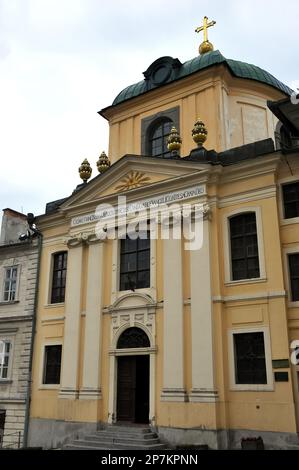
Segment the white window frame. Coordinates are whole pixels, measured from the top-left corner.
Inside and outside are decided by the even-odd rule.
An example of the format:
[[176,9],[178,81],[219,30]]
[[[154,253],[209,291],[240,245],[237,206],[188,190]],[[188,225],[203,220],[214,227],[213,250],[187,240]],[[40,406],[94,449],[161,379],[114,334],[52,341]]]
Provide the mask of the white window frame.
[[288,295],[288,307],[291,308],[298,308],[299,306],[299,301],[292,301],[292,295],[291,288],[290,275],[289,264],[288,255],[291,254],[299,253],[299,244],[294,245],[296,246],[291,246],[283,249],[284,267],[284,274],[286,282],[286,286]]
[[[256,206],[252,207],[247,207],[239,208],[229,212],[224,215],[223,223],[224,237],[224,260],[225,284],[228,285],[245,284],[266,281],[265,259],[264,248],[264,242],[262,220],[262,214],[260,206]],[[259,264],[260,276],[256,278],[243,279],[233,280],[232,277],[231,245],[230,238],[230,218],[247,212],[251,212],[255,213],[256,219],[257,234],[258,250]]]
[[299,179],[298,175],[294,175],[296,176],[291,176],[279,180],[278,185],[279,205],[278,203],[279,208],[280,222],[281,225],[286,225],[295,224],[299,223],[299,217],[290,218],[286,219],[284,216],[284,206],[283,193],[282,186],[289,183],[293,183],[299,181]]
[[[273,375],[271,355],[271,346],[269,328],[267,327],[253,327],[251,328],[236,328],[228,330],[228,342],[229,364],[229,368],[230,390],[235,391],[273,391],[274,389]],[[251,333],[257,333],[262,332],[264,336],[265,362],[266,366],[266,370],[267,384],[237,384],[236,381],[235,371],[236,363],[235,359],[234,342],[234,334]]]
[[[3,274],[1,298],[1,302],[6,303],[11,303],[16,302],[18,301],[19,289],[20,267],[20,265],[16,264],[9,264],[3,266]],[[16,269],[17,273],[16,276],[16,280],[15,297],[13,300],[7,299],[9,300],[5,300],[4,296],[5,292],[5,284],[7,277],[7,271],[10,269]]]
[[[112,305],[116,300],[133,292],[130,290],[119,291],[120,281],[120,250],[121,240],[116,237],[116,238],[112,240],[112,278],[111,301]],[[149,295],[156,302],[156,261],[156,244],[157,240],[150,238],[150,286],[147,288],[135,289],[136,293]]]
[[60,340],[52,339],[54,340],[48,340],[44,342],[43,343],[41,347],[41,355],[40,353],[41,360],[39,374],[39,389],[51,389],[55,390],[60,389],[61,383],[61,379],[62,365],[63,355],[61,355],[61,362],[60,379],[60,383],[58,384],[44,384],[43,381],[45,369],[45,362],[46,354],[45,356],[46,346],[61,346],[62,350],[63,348],[63,342]]
[[0,383],[3,382],[11,381],[12,370],[13,356],[13,339],[10,337],[4,336],[0,336],[0,343],[4,342],[5,343],[9,343],[10,347],[8,355],[8,362],[7,377],[3,378],[2,375],[2,359],[0,355]]

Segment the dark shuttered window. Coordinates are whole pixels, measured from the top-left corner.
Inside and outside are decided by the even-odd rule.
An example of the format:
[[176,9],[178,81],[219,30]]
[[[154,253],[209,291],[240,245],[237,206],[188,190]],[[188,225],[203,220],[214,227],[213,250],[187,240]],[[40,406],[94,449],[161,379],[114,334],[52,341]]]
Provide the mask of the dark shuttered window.
[[282,186],[283,197],[284,209],[284,217],[287,219],[297,217],[299,217],[299,181],[296,182],[287,184],[286,184]]
[[65,296],[66,277],[67,269],[67,252],[60,252],[53,255],[53,273],[52,282],[51,299],[51,303],[57,303],[64,302]]
[[235,380],[236,384],[267,384],[266,364],[265,355],[264,336],[263,332],[256,332],[254,333],[242,333],[234,334],[235,371]]
[[59,384],[60,382],[61,361],[62,345],[49,345],[45,347],[44,371],[43,382],[45,384]]
[[170,134],[173,123],[171,120],[162,120],[154,126],[150,134],[149,139],[150,154],[153,156],[158,156],[165,157],[170,156],[171,153],[168,151],[167,144],[167,138]]
[[299,301],[299,253],[295,253],[293,254],[289,254],[288,257],[289,263],[289,267],[291,290],[291,297],[292,301]]
[[231,255],[232,276],[232,280],[236,280],[256,278],[260,277],[258,246],[256,220],[256,216],[254,212],[250,212],[235,216],[230,218],[230,233]]
[[142,238],[140,237],[135,240],[130,239],[128,235],[125,239],[121,240],[120,255],[120,290],[133,290],[142,288],[146,288],[150,286],[150,243],[149,232],[140,236],[147,236],[147,238]]

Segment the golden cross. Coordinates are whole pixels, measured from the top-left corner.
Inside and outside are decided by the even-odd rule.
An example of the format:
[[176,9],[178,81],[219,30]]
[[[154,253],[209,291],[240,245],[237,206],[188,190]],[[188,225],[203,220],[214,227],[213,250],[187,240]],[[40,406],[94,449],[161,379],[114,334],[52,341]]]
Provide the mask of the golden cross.
[[208,18],[206,15],[203,20],[203,26],[201,26],[195,29],[195,32],[199,33],[199,32],[203,31],[204,33],[204,41],[208,41],[207,29],[210,27],[214,26],[216,23],[217,22],[213,20],[209,22],[208,23]]

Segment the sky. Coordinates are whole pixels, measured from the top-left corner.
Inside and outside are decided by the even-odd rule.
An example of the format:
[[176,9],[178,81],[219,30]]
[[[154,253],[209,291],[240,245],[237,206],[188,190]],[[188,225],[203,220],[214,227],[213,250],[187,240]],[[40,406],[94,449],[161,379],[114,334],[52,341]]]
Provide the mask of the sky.
[[164,56],[171,56],[183,62],[197,56],[202,36],[195,33],[195,28],[200,25],[205,15],[216,21],[216,25],[209,29],[209,38],[225,57],[255,64],[265,69],[292,88],[299,86],[299,72],[297,63],[298,29],[297,0],[228,0],[224,1],[180,0],[59,0],[0,0],[0,210],[9,207],[21,212],[44,213],[46,202],[68,196],[80,181],[77,168],[86,157],[93,167],[93,177],[97,175],[96,162],[102,150],[108,151],[108,122],[96,113],[110,104],[118,93],[127,86],[143,79],[142,74],[155,59]]

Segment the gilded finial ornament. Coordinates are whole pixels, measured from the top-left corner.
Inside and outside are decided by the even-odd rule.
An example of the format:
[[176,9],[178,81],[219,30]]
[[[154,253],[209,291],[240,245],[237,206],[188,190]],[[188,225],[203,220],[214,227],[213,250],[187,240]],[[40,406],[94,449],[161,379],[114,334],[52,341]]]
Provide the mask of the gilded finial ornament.
[[110,167],[111,163],[108,157],[104,151],[103,151],[100,156],[97,162],[97,167],[100,174],[104,173]]
[[207,130],[204,123],[198,118],[194,125],[194,127],[192,130],[192,137],[194,141],[198,146],[198,147],[202,147],[207,138],[208,131]]
[[167,139],[167,146],[168,150],[174,154],[178,154],[177,153],[180,149],[181,148],[182,140],[175,126],[174,125],[171,129],[171,131]]
[[203,20],[203,26],[197,27],[194,31],[198,33],[202,31],[203,31],[204,35],[204,39],[202,43],[200,44],[199,48],[199,52],[201,55],[214,50],[213,44],[208,40],[208,34],[207,29],[210,27],[214,26],[217,22],[213,20],[212,21],[208,21],[208,17],[206,15]]
[[82,182],[87,183],[87,180],[91,177],[92,171],[92,169],[87,159],[84,159],[84,160],[78,170],[79,172],[80,178],[84,181]]

